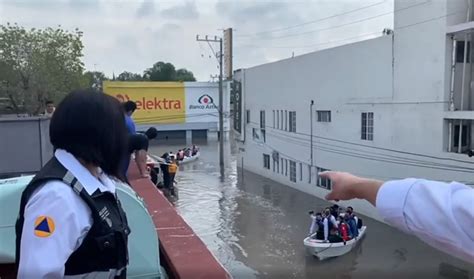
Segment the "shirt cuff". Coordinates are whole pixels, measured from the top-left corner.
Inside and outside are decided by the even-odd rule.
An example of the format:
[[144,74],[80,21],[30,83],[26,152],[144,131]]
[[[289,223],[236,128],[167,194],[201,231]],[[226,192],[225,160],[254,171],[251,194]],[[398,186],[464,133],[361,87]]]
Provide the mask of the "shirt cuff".
[[388,181],[383,184],[379,190],[377,194],[376,201],[376,206],[380,215],[382,216],[385,221],[389,223],[406,232],[410,232],[406,222],[404,214],[404,210],[408,194],[411,188],[417,181],[417,179],[412,178],[408,179]]

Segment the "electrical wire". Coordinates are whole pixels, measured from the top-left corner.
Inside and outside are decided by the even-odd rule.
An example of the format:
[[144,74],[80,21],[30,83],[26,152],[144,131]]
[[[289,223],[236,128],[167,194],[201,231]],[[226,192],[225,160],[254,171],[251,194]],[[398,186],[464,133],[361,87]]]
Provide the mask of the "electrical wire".
[[387,2],[386,0],[385,1],[377,2],[377,3],[361,7],[338,14],[332,15],[327,17],[321,18],[315,20],[309,21],[294,25],[281,28],[274,29],[265,31],[261,31],[256,33],[248,34],[240,34],[235,37],[247,37],[259,35],[276,32],[287,30],[300,27],[303,26],[316,23],[337,17],[350,14],[359,11],[373,7],[384,3]]
[[[415,4],[396,10],[380,14],[349,22],[329,27],[316,29],[299,33],[287,34],[287,35],[265,38],[259,38],[257,39],[271,40],[275,40],[292,37],[310,34],[317,33],[317,32],[330,30],[338,28],[355,24],[374,19],[375,18],[397,13],[398,12],[410,9],[414,7],[415,7],[427,4],[429,1],[419,3]],[[250,37],[254,40],[256,38]]]
[[[314,135],[313,134],[313,138],[315,138],[328,141],[337,142],[347,144],[355,146],[359,146],[367,148],[387,151],[402,154],[415,156],[427,158],[440,160],[447,161],[453,161],[468,164],[474,164],[474,162],[467,161],[451,158],[441,157],[430,155],[418,153],[404,151],[393,149],[374,146],[357,143],[342,140],[338,139],[325,137]],[[311,135],[309,134],[298,132],[294,132],[293,134],[301,135],[311,137]],[[249,121],[252,123],[256,125],[260,125],[261,124]],[[269,127],[269,129],[272,129],[278,132],[279,130]]]

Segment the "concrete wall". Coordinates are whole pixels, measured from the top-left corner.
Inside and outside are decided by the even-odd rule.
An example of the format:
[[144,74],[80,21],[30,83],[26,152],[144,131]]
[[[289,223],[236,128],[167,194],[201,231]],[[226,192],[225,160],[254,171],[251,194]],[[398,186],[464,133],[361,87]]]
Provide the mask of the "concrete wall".
[[53,156],[53,148],[49,140],[49,118],[34,118],[0,119],[0,175],[31,173],[36,172]]

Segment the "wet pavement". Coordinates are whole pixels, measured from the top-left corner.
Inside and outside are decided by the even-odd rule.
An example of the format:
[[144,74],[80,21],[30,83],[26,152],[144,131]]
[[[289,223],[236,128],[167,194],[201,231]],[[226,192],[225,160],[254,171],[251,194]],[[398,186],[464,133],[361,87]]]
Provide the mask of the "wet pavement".
[[[414,237],[406,235],[387,225],[363,216],[364,225],[368,227],[367,234],[360,244],[349,253],[341,257],[324,261],[320,261],[306,254],[303,244],[303,238],[307,235],[310,223],[308,210],[319,210],[327,206],[328,202],[249,172],[237,171],[236,156],[232,154],[230,145],[226,143],[226,178],[221,181],[218,163],[218,143],[199,143],[201,150],[201,157],[195,162],[180,166],[177,176],[179,196],[176,206],[179,212],[219,260],[235,278],[407,278],[439,278],[474,279],[474,265],[459,260],[430,247]],[[175,152],[186,144],[182,141],[179,145],[163,144],[150,147],[150,153],[160,155],[170,150]]]

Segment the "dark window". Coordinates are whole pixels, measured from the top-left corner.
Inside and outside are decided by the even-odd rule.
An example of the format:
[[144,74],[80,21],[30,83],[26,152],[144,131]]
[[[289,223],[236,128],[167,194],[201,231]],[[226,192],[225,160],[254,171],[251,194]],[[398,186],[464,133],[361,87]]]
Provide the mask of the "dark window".
[[271,127],[275,128],[275,110],[273,110],[273,126]]
[[362,113],[361,116],[361,139],[364,140],[368,140],[372,141],[373,139],[374,125],[374,116],[373,112],[368,112],[366,113]]
[[263,164],[264,168],[269,169],[270,169],[270,155],[266,154],[263,154]]
[[288,159],[285,159],[285,176],[288,176]]
[[265,127],[266,127],[265,120],[265,110],[261,110],[260,113],[260,126],[263,142],[266,142],[266,138]]
[[317,111],[317,121],[320,122],[331,122],[331,111]]
[[300,181],[304,180],[303,179],[303,163],[300,163]]
[[[467,125],[463,125],[462,132],[461,142],[461,146],[467,146],[468,142],[468,136],[470,133],[470,132]],[[454,136],[453,145],[454,147],[458,147],[459,145],[459,139],[460,125],[455,125],[454,128]]]
[[296,111],[290,111],[289,114],[289,131],[292,132],[296,133]]
[[285,131],[288,131],[288,112],[289,111],[285,110]]
[[246,123],[250,123],[250,110],[246,110]]
[[296,162],[290,160],[290,181],[295,182],[296,182]]
[[323,188],[330,190],[332,185],[330,180],[326,178],[323,178],[319,176],[319,172],[320,173],[328,170],[326,169],[325,169],[317,167],[317,186]]
[[[464,41],[457,41],[456,48],[456,62],[459,63],[463,63],[464,61],[464,51],[465,45]],[[467,47],[467,55],[466,62],[469,63],[470,63],[470,42],[468,42]]]

